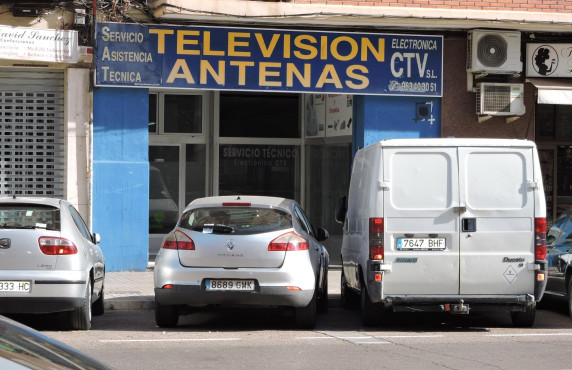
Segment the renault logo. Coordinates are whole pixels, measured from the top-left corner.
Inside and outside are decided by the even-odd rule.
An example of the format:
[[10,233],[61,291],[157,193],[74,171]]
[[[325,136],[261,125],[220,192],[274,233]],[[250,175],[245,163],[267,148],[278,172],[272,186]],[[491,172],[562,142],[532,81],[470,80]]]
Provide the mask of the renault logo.
[[2,238],[4,239],[0,239],[0,249],[7,249],[11,247],[11,240],[7,238]]
[[227,243],[227,249],[230,251],[234,249],[235,245],[235,244],[233,240],[229,240]]

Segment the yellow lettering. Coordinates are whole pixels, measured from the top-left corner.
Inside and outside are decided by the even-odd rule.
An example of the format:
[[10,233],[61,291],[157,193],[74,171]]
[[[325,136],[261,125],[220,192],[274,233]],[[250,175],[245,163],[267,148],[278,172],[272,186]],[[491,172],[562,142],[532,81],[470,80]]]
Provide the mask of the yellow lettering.
[[334,84],[336,88],[342,88],[342,85],[334,66],[330,64],[327,64],[324,68],[316,85],[316,88],[321,88],[327,83],[332,83]]
[[308,35],[298,35],[294,40],[294,45],[300,49],[308,51],[310,53],[303,53],[298,50],[294,51],[295,56],[300,59],[312,59],[316,57],[318,52],[316,47],[312,45],[308,45],[302,42],[307,41],[314,44],[318,41],[312,36]]
[[367,38],[362,38],[361,55],[361,61],[367,61],[367,51],[369,50],[376,59],[376,60],[380,62],[384,62],[385,39],[381,38],[378,39],[378,45],[377,50],[374,46],[371,41]]
[[307,88],[311,88],[311,64],[304,64],[304,71],[303,76],[293,63],[287,63],[286,68],[286,87],[292,87],[293,85],[294,74],[301,85]]
[[165,52],[165,36],[174,34],[174,30],[164,29],[152,29],[152,28],[148,30],[150,34],[157,34],[158,38],[157,50],[159,54],[164,54]]
[[236,48],[239,47],[249,47],[249,41],[237,41],[237,38],[250,38],[250,33],[236,32],[230,32],[228,35],[228,56],[235,56],[250,57],[252,52],[244,51],[237,51]]
[[261,33],[256,33],[255,36],[258,42],[262,54],[265,58],[269,58],[272,54],[280,37],[280,35],[275,33],[272,37],[272,41],[271,39],[269,46],[267,47]]
[[291,35],[289,34],[284,34],[284,59],[289,59],[291,56]]
[[203,55],[205,55],[224,56],[225,55],[224,51],[220,50],[211,50],[211,32],[209,31],[204,31],[203,34],[203,42],[204,46]]
[[214,70],[214,69],[208,60],[201,60],[200,65],[200,84],[207,84],[207,71],[215,81],[219,85],[225,85],[225,61],[218,61],[218,72]]
[[198,39],[186,39],[185,36],[199,36],[201,31],[178,30],[177,33],[177,55],[200,55],[200,50],[189,50],[185,48],[185,45],[198,45]]
[[320,56],[320,58],[323,60],[327,60],[328,54],[327,55],[328,37],[326,36],[321,36]]
[[353,89],[366,89],[369,85],[369,80],[367,76],[362,75],[355,73],[356,69],[364,74],[368,74],[368,70],[365,66],[359,65],[351,65],[346,69],[346,73],[348,77],[352,79],[361,81],[361,84],[357,84],[350,80],[345,81],[347,86]]
[[237,66],[239,70],[238,83],[241,87],[245,85],[245,75],[246,67],[252,67],[256,64],[254,62],[248,61],[241,62],[239,61],[231,61],[230,64],[232,66]]
[[166,83],[173,83],[176,78],[185,78],[188,84],[195,84],[195,82],[190,71],[186,62],[184,59],[177,59],[167,79]]
[[[353,59],[357,55],[358,51],[358,45],[356,41],[352,38],[347,36],[341,36],[343,37],[338,37],[333,40],[331,44],[330,49],[332,56],[338,60],[343,61],[347,61]],[[349,42],[351,49],[349,54],[343,57],[339,52],[338,47],[341,42]]]
[[261,62],[259,66],[259,86],[281,86],[281,81],[268,81],[266,77],[279,77],[281,72],[277,71],[270,71],[266,68],[280,68],[281,63],[277,63]]

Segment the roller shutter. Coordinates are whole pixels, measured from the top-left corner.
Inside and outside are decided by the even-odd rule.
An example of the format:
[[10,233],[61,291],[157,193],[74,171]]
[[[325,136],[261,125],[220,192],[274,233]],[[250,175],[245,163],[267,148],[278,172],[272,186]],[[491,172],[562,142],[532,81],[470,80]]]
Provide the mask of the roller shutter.
[[27,69],[0,69],[0,196],[35,196],[63,198],[64,193],[64,71],[45,70],[39,71]]

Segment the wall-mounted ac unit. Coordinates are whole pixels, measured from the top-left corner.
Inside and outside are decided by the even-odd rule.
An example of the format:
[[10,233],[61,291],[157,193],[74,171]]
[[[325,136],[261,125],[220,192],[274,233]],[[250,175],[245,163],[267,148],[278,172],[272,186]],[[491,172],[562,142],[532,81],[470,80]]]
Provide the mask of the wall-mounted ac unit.
[[488,30],[473,30],[468,32],[467,55],[467,71],[475,73],[502,74],[517,74],[522,72],[521,51],[521,36],[520,32]]
[[481,116],[516,116],[525,114],[524,95],[524,84],[492,83],[477,83],[476,106],[476,113]]

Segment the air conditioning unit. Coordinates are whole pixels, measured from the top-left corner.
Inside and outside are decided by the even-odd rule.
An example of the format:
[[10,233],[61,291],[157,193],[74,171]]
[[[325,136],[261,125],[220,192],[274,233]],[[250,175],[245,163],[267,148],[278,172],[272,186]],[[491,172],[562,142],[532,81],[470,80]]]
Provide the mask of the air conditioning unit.
[[524,84],[492,83],[477,83],[476,106],[476,114],[482,116],[518,116],[525,114],[524,95]]
[[517,74],[522,72],[521,51],[521,32],[486,30],[473,30],[468,32],[467,55],[467,71],[475,73],[500,74]]

